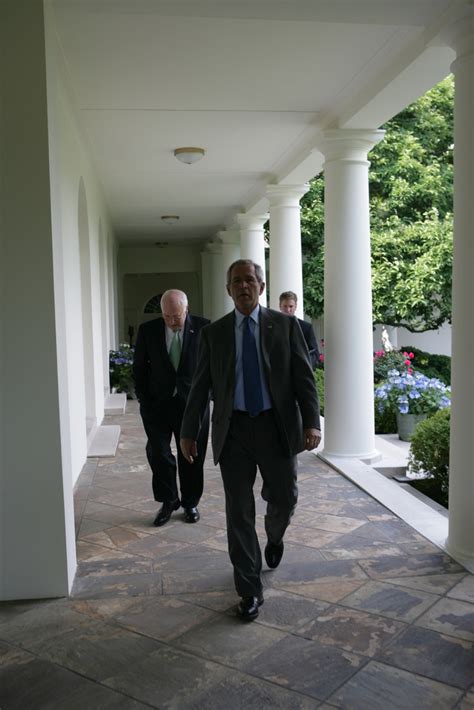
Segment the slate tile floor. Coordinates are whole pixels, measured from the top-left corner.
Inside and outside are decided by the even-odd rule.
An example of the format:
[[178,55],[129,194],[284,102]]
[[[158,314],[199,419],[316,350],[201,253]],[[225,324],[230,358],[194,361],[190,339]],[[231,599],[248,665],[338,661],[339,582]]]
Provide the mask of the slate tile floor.
[[[127,413],[116,420],[123,428],[116,458],[89,460],[82,471],[75,493],[79,566],[72,594],[68,599],[5,603],[0,608],[0,709],[43,710],[174,708],[181,710],[350,708],[421,709],[474,708],[474,577],[375,501],[309,453],[300,456],[300,503],[287,535],[284,559],[277,571],[264,570],[265,602],[257,621],[246,625],[235,617],[236,598],[226,548],[224,505],[219,472],[207,458],[205,494],[200,505],[201,521],[196,525],[185,525],[179,510],[165,527],[156,529],[151,524],[158,505],[150,497],[150,474],[144,456],[144,437],[135,402],[128,402]],[[264,546],[263,505],[259,503],[258,529]]]

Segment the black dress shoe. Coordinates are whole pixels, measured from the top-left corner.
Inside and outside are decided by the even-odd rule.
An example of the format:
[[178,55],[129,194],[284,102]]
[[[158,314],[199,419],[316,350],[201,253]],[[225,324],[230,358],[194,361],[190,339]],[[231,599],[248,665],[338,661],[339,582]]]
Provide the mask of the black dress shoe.
[[278,545],[268,542],[267,543],[264,553],[266,562],[269,568],[273,569],[277,567],[282,559],[284,548],[284,543],[282,542]]
[[185,507],[184,510],[184,518],[185,522],[190,523],[194,523],[198,522],[200,518],[200,514],[197,508],[198,507]]
[[242,597],[237,608],[238,615],[244,620],[251,621],[258,617],[259,612],[259,608],[264,602],[263,594],[261,593],[256,596]]
[[163,525],[168,522],[170,518],[173,511],[177,510],[180,506],[180,502],[177,498],[174,502],[164,502],[161,507],[157,514],[153,523],[153,525],[158,527]]

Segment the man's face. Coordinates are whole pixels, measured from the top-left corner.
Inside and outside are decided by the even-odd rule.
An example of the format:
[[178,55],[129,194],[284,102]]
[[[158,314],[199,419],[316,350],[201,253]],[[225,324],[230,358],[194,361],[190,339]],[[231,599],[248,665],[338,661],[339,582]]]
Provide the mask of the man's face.
[[162,310],[164,321],[169,328],[174,331],[183,330],[188,309],[181,304],[178,300],[169,297],[163,304]]
[[265,284],[258,281],[254,265],[235,265],[230,275],[230,281],[227,286],[227,290],[234,302],[236,308],[245,315],[249,315],[258,304],[260,294],[264,291]]
[[280,311],[289,315],[294,315],[296,311],[297,305],[295,300],[293,299],[283,299],[280,303]]

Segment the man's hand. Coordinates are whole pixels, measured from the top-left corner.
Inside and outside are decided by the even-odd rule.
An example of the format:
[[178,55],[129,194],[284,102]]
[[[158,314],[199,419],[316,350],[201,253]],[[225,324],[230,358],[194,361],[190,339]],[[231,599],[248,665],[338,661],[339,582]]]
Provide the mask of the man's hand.
[[194,440],[186,438],[180,438],[180,446],[182,453],[184,457],[189,463],[193,463],[197,456],[197,442]]
[[305,449],[310,451],[317,447],[321,440],[321,433],[318,429],[310,428],[304,430],[304,435]]

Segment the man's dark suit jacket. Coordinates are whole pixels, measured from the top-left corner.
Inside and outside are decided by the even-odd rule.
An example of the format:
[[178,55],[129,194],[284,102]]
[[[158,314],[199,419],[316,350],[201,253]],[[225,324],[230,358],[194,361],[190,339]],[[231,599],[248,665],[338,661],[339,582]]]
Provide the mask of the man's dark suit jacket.
[[197,359],[199,336],[204,325],[209,324],[209,320],[198,316],[187,315],[184,327],[181,356],[178,371],[174,370],[167,352],[165,322],[161,317],[140,325],[137,336],[134,358],[133,370],[136,394],[142,405],[164,405],[171,400],[176,387],[177,392],[176,396],[185,404],[189,393]]
[[[303,428],[320,428],[318,399],[313,374],[308,361],[307,348],[297,318],[261,306],[260,311],[260,339],[262,358],[275,417],[280,434],[283,448],[288,456],[296,455],[304,449]],[[229,428],[233,410],[235,382],[235,337],[234,328],[235,316],[232,312],[203,329],[199,349],[198,362],[182,423],[181,437],[196,440],[199,424],[199,413],[208,392],[212,388],[214,403],[212,419],[212,443],[215,464],[219,461]]]
[[308,348],[311,365],[314,370],[319,362],[319,351],[315,335],[312,324],[302,319],[298,319],[299,324],[303,333]]

